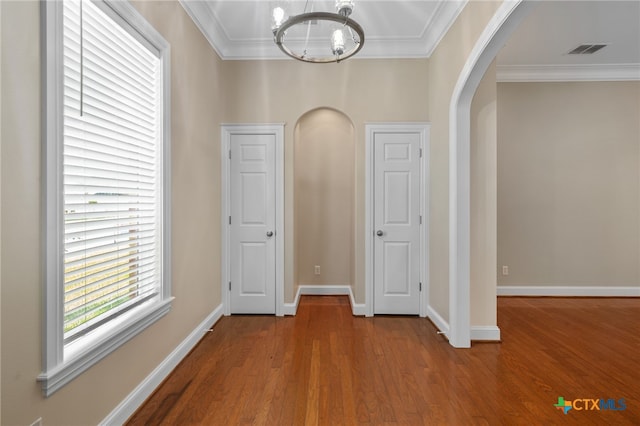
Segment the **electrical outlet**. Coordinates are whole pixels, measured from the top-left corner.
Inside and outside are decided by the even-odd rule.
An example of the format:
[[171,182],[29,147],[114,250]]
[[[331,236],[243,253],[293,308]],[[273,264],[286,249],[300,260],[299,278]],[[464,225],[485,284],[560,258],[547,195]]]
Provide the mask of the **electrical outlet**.
[[503,265],[502,268],[502,275],[504,276],[508,276],[509,274],[509,267],[505,265]]
[[315,265],[314,270],[314,274],[316,275],[320,275],[320,267],[319,265]]

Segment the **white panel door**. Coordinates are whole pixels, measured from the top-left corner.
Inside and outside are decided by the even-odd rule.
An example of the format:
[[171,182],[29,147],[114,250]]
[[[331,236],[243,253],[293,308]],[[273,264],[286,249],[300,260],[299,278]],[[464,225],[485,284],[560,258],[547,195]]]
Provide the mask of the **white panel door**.
[[373,140],[374,148],[374,244],[374,314],[402,314],[419,315],[420,303],[419,292],[420,278],[420,133],[398,133],[376,133]]
[[230,202],[231,206],[230,231],[230,284],[230,313],[275,314],[275,308],[275,167],[275,134],[232,134],[230,140],[231,162],[231,179]]

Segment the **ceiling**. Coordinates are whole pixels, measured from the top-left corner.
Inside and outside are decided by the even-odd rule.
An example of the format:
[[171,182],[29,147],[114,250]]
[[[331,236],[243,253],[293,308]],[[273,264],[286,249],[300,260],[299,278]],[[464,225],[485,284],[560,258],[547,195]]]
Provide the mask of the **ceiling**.
[[[497,57],[498,81],[534,80],[538,81],[618,79],[633,79],[640,80],[640,1],[594,1],[541,1],[515,31]],[[608,45],[598,52],[588,55],[568,55],[569,51],[582,44],[600,44]]]
[[[365,34],[365,44],[358,54],[359,58],[413,58],[428,57],[446,32],[466,3],[466,0],[431,0],[427,1],[387,0],[355,0],[355,7],[351,17],[363,27]],[[180,0],[185,9],[196,23],[222,59],[283,59],[287,58],[274,43],[271,28],[271,11],[275,1],[259,0]],[[335,12],[335,1],[309,0],[306,11]],[[301,14],[305,9],[306,0],[289,0],[289,14]]]
[[[538,2],[533,11],[516,30],[497,58],[498,81],[538,80],[595,79],[640,79],[640,0],[617,1],[609,0],[554,0]],[[465,5],[467,0],[356,0],[352,16],[365,30],[365,44],[357,58],[428,58]],[[226,60],[243,59],[288,59],[273,42],[271,27],[271,11],[276,1],[260,0],[180,0],[185,9],[194,20],[221,58]],[[307,11],[334,11],[334,0],[288,0],[290,14],[302,13],[307,5]],[[583,43],[604,43],[608,46],[592,55],[567,55],[568,51]]]

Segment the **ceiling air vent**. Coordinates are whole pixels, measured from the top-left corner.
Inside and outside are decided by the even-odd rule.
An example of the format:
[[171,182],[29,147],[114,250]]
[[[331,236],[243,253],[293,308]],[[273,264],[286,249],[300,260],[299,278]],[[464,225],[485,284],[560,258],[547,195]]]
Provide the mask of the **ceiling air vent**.
[[581,45],[580,45],[568,52],[568,54],[573,55],[592,54],[598,51],[607,46],[607,44],[583,44]]

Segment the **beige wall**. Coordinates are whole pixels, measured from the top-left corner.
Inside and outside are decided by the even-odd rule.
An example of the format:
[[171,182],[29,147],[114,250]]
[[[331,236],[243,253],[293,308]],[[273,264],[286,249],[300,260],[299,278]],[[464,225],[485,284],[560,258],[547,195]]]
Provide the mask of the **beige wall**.
[[358,303],[364,303],[364,149],[365,140],[364,127],[366,122],[423,121],[428,117],[427,102],[427,59],[383,60],[354,59],[338,64],[309,64],[285,60],[252,62],[242,61],[230,61],[224,64],[228,78],[229,102],[225,111],[224,121],[231,123],[253,123],[285,122],[285,302],[292,302],[295,294],[294,279],[294,176],[294,127],[300,117],[307,112],[320,107],[332,108],[345,114],[353,123],[355,131],[355,260],[355,298]]
[[39,3],[34,1],[9,2],[1,1],[2,105],[1,223],[2,407],[1,425],[30,424],[41,416],[45,425],[96,425],[127,396],[220,302],[219,200],[220,196],[219,159],[220,118],[224,100],[219,59],[177,2],[147,2],[135,4],[171,44],[172,90],[173,230],[173,293],[176,298],[171,313],[47,399],[43,398],[36,377],[41,371],[42,308],[41,301],[41,248],[40,99]]
[[[220,238],[219,234],[220,162],[220,123],[285,123],[285,299],[291,303],[294,295],[294,126],[303,114],[323,106],[343,112],[353,124],[355,139],[354,257],[352,271],[356,302],[364,303],[364,126],[366,122],[431,121],[430,285],[432,304],[443,317],[448,319],[448,110],[452,90],[466,57],[500,2],[470,1],[431,59],[383,60],[354,59],[341,64],[311,65],[292,61],[221,62],[177,2],[142,1],[134,3],[172,45],[173,291],[176,299],[171,313],[49,398],[44,400],[35,379],[41,368],[41,265],[40,193],[39,2],[0,2],[1,7],[2,77],[1,240],[1,272],[2,424],[29,424],[41,416],[46,425],[95,424],[101,420],[191,332],[196,325],[220,303]],[[478,126],[486,124],[486,109],[481,108]],[[8,327],[6,318],[19,317],[23,320]],[[95,388],[100,385],[99,399],[86,390]]]
[[[429,90],[429,120],[432,124],[431,130],[430,181],[430,206],[429,241],[430,249],[429,293],[430,306],[447,322],[449,318],[449,169],[449,108],[453,90],[466,59],[481,33],[501,3],[500,1],[470,1],[442,40],[429,60],[428,84]],[[475,212],[471,211],[472,218]]]
[[498,285],[583,286],[639,286],[640,277],[640,82],[575,82],[571,83],[500,83],[498,89],[498,266],[509,265],[509,276],[499,276]]
[[496,133],[497,95],[495,61],[488,69],[478,87],[471,104],[470,178],[471,184],[471,275],[470,279],[471,321],[472,325],[497,325],[496,275],[497,241],[497,138]]
[[[295,255],[297,284],[319,285],[330,284],[338,285],[351,284],[353,277],[354,238],[355,162],[355,136],[353,124],[344,114],[328,108],[323,108],[309,112],[301,117],[294,129],[295,151],[295,180],[294,184],[295,212]],[[316,275],[314,271],[315,264],[320,266],[320,274]]]

